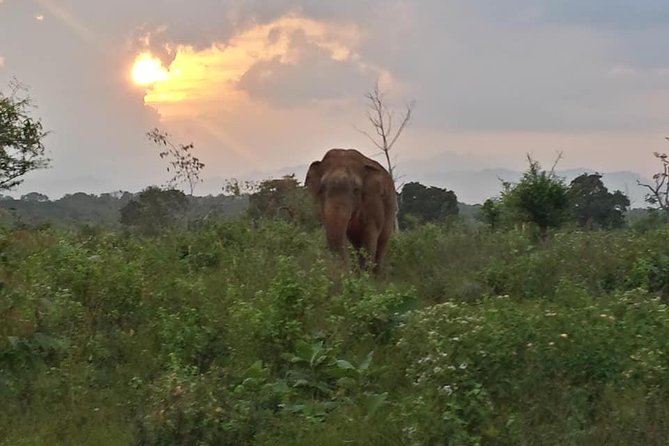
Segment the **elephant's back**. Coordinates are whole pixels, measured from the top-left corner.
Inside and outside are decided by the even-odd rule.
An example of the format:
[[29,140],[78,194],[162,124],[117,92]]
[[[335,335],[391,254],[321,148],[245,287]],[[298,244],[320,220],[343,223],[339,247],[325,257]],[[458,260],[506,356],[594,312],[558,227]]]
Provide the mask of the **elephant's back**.
[[342,164],[363,165],[371,165],[387,173],[387,170],[378,162],[366,156],[356,149],[336,148],[331,149],[324,155],[323,162],[330,161],[337,162]]

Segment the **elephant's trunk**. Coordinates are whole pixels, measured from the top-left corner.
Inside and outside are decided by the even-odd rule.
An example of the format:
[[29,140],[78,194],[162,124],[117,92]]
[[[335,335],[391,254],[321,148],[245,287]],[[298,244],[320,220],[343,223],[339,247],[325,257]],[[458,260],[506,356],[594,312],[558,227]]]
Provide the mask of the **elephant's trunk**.
[[348,225],[351,217],[351,208],[345,204],[333,202],[335,203],[326,203],[323,212],[326,235],[328,246],[331,251],[339,254],[345,257],[347,239],[346,237]]

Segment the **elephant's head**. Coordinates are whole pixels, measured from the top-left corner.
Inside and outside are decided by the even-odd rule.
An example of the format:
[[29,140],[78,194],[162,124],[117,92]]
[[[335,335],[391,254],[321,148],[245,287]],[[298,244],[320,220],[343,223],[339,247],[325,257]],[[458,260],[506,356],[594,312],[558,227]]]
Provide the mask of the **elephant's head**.
[[307,174],[305,185],[312,196],[320,202],[326,202],[332,205],[354,207],[360,203],[362,189],[364,181],[364,168],[347,165],[338,166],[333,163],[327,163],[320,161],[316,161],[311,164]]
[[350,152],[347,157],[339,156],[335,150],[331,156],[327,156],[321,161],[315,161],[310,165],[305,182],[305,186],[318,204],[320,217],[325,227],[328,244],[331,250],[343,253],[345,249],[347,232],[350,223],[360,211],[364,195],[370,187],[370,179],[376,175],[380,174],[379,167],[363,161],[362,156],[358,159],[351,159]]

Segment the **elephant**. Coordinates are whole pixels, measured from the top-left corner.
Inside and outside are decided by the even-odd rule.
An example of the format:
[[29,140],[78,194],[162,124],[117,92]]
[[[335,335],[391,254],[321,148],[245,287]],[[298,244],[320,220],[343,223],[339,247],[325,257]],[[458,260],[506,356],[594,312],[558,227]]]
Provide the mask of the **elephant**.
[[[393,179],[386,169],[376,161],[365,156],[357,150],[333,148],[329,150],[320,161],[314,161],[309,167],[305,181],[305,186],[319,209],[319,217],[325,228],[327,243],[330,250],[343,258],[347,257],[347,238],[357,252],[361,270],[366,271],[370,269],[375,273],[379,272],[391,238],[395,230],[395,222],[398,209],[397,198]],[[372,260],[371,266],[367,260]]]

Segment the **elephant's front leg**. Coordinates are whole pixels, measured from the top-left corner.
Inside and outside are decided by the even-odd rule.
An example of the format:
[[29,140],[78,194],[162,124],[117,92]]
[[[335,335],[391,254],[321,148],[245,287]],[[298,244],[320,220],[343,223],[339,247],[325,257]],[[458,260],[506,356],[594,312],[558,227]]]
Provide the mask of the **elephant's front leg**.
[[378,231],[370,230],[371,231],[366,231],[363,243],[363,249],[361,253],[361,270],[365,271],[374,270],[376,269],[376,263],[378,244]]
[[356,231],[354,227],[350,227],[347,233],[348,240],[350,241],[354,251],[354,255],[356,256],[358,264],[360,270],[363,271],[365,267],[364,239],[364,235],[361,231]]
[[382,266],[383,260],[385,256],[389,246],[389,241],[394,229],[394,225],[392,226],[388,225],[381,233],[378,238],[376,255],[374,268],[374,272],[377,273],[379,272]]
[[347,257],[347,228],[349,227],[350,213],[349,209],[344,206],[335,204],[326,205],[323,212],[327,243],[330,250],[344,259]]

